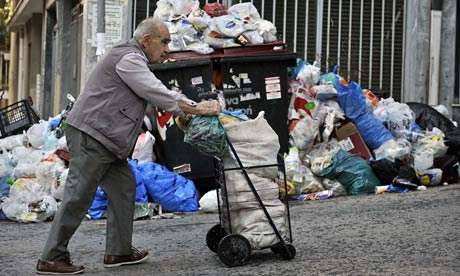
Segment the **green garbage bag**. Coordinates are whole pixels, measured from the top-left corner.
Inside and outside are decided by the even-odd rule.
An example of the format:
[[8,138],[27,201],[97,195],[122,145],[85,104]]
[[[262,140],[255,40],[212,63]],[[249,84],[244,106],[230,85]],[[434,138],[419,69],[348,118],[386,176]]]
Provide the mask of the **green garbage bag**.
[[343,150],[339,150],[335,156],[334,156],[332,164],[319,173],[320,176],[337,180],[345,187],[347,194],[354,195],[366,193],[374,193],[375,187],[380,185],[380,182],[373,172],[371,168],[366,161],[357,155],[353,155]]
[[219,120],[217,116],[194,116],[190,121],[187,126],[184,130],[184,142],[189,144],[201,152],[212,156],[216,156],[222,158],[227,151],[227,145],[225,135],[225,131]]

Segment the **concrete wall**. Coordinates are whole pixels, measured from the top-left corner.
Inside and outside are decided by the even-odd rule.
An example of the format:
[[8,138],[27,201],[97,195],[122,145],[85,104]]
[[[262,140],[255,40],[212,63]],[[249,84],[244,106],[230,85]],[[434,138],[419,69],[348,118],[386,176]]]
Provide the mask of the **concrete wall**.
[[455,83],[455,62],[456,36],[456,20],[457,0],[443,0],[443,10],[441,38],[440,77],[440,95],[439,99],[440,103],[449,107],[454,103]]
[[[95,66],[97,62],[95,42],[95,37],[97,25],[97,0],[86,0],[84,1],[83,35],[81,75],[81,88],[83,89],[84,85],[92,70]],[[106,14],[105,18],[106,24],[106,52],[113,44],[128,39],[128,29],[124,26],[128,26],[130,21],[128,0],[106,0]]]
[[37,74],[40,79],[41,71],[41,53],[42,35],[41,31],[42,25],[42,14],[34,14],[28,24],[29,40],[30,44],[26,47],[30,47],[30,54],[28,62],[28,95],[32,97],[35,103],[37,103]]
[[[406,1],[406,34],[405,57],[404,80],[404,92],[403,101],[414,101],[427,103],[429,88],[430,45],[431,0]],[[439,104],[445,105],[450,111],[454,103],[455,83],[455,62],[456,18],[457,0],[444,0],[443,5],[442,14],[440,62],[439,97]]]
[[429,68],[430,33],[430,18],[431,0],[420,0],[418,1],[406,1],[406,24],[405,47],[404,85],[402,101],[406,102],[413,101],[426,103],[428,94]]

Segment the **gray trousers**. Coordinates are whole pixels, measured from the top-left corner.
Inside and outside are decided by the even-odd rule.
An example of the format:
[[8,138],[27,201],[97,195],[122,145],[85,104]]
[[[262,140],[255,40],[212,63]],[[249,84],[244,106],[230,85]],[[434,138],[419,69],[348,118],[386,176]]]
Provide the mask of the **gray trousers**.
[[126,255],[131,254],[133,221],[136,184],[135,179],[126,160],[120,160],[95,139],[73,127],[69,126],[65,131],[68,145],[72,155],[67,180],[65,184],[63,200],[54,219],[47,241],[41,256],[41,260],[57,260],[69,257],[68,246],[69,241],[84,217],[93,200],[98,184],[102,186],[108,197],[106,240],[106,248],[105,253],[109,255]]

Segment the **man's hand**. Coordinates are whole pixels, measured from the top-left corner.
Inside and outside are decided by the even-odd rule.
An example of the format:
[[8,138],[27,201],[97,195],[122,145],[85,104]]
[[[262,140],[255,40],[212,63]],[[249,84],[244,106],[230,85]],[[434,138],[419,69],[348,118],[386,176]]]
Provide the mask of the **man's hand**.
[[184,113],[189,114],[199,115],[216,116],[220,113],[221,109],[221,107],[218,101],[217,100],[203,101],[199,103],[195,103],[195,105],[191,105],[185,101],[180,100],[178,104],[180,108]]

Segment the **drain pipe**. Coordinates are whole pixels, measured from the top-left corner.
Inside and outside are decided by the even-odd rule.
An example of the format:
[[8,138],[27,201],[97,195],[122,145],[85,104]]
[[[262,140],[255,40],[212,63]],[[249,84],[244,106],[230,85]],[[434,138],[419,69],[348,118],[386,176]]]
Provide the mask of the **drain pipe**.
[[429,105],[439,105],[439,84],[440,60],[441,38],[442,12],[442,0],[432,0],[431,16],[430,51],[429,83],[428,102]]
[[97,60],[99,61],[104,54],[105,52],[105,0],[98,0],[97,3],[97,23],[96,44],[96,48],[97,46],[96,52]]

